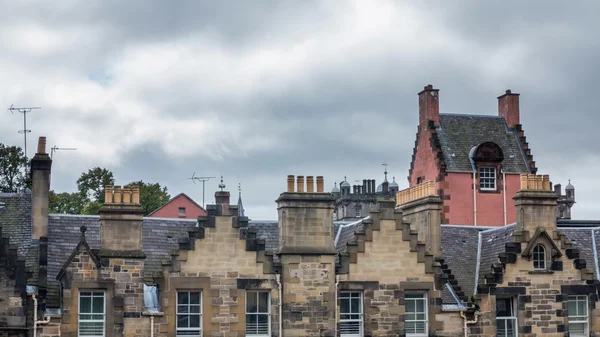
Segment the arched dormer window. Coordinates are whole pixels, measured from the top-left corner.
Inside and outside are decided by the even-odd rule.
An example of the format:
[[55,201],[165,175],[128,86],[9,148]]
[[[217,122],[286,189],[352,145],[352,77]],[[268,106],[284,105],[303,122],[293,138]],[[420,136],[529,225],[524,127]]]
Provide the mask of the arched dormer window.
[[533,262],[534,269],[539,270],[545,270],[546,268],[546,251],[543,245],[539,244],[534,247],[532,254]]
[[496,143],[490,142],[485,142],[473,149],[471,153],[471,158],[476,169],[479,180],[479,191],[498,191],[498,186],[497,182],[499,177],[500,165],[504,158],[503,151]]

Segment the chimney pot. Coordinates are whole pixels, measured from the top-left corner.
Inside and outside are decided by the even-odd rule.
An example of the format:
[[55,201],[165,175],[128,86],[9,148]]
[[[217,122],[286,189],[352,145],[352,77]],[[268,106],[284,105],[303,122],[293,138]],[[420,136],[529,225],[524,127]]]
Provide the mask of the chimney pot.
[[105,203],[112,203],[113,201],[113,187],[110,185],[106,185],[105,188]]
[[46,154],[46,138],[45,136],[41,136],[38,140],[38,144],[37,153],[42,154]]
[[324,191],[324,177],[322,176],[318,176],[316,177],[317,189],[317,193],[323,193]]
[[314,191],[314,177],[312,176],[307,176],[306,179],[307,189],[305,190],[309,193],[313,193]]
[[295,179],[294,175],[288,175],[287,178],[287,192],[294,192],[294,181]]
[[121,186],[114,186],[114,190],[113,201],[115,203],[121,203]]
[[132,191],[130,187],[129,186],[125,186],[123,189],[123,203],[127,204],[131,203],[131,193]]
[[304,191],[304,176],[297,176],[297,192],[299,193],[303,193]]
[[132,203],[135,204],[140,204],[140,188],[138,185],[134,185],[131,187],[132,191]]

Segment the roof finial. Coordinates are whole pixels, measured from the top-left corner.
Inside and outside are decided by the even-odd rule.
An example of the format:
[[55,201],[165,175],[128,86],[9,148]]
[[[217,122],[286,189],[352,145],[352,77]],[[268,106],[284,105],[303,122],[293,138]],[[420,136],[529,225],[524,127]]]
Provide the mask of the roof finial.
[[223,177],[221,174],[220,184],[218,186],[221,190],[222,192],[223,190],[226,186],[223,181]]
[[85,232],[87,231],[87,227],[85,226],[81,226],[80,228],[81,236],[81,240],[82,242],[86,240],[85,237]]
[[388,166],[387,162],[383,161],[385,162],[382,165],[385,167],[384,172],[384,179],[385,177],[384,181],[387,181],[387,166]]
[[334,188],[337,188],[337,182],[334,182]]
[[241,183],[238,183],[238,187],[239,197],[241,197]]
[[347,181],[347,177],[345,175],[344,177],[344,181]]

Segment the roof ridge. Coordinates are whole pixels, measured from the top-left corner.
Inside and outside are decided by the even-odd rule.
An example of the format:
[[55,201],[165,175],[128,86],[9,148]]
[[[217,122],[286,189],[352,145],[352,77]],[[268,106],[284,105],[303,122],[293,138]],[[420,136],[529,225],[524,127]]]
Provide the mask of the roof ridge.
[[455,113],[440,113],[440,116],[452,116],[471,117],[482,117],[500,119],[504,119],[504,117],[496,115],[477,114],[473,114]]

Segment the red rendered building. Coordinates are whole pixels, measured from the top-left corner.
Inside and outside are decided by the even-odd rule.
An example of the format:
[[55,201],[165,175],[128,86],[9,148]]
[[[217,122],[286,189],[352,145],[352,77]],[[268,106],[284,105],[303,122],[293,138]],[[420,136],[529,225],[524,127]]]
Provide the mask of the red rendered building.
[[197,219],[198,216],[206,215],[206,211],[192,199],[184,193],[181,193],[171,199],[165,204],[148,215],[148,217],[163,218]]
[[523,131],[519,118],[519,95],[508,90],[498,98],[498,115],[439,114],[439,90],[428,85],[419,94],[419,122],[416,140],[408,177],[410,187],[425,181],[435,181],[437,190],[444,203],[443,212],[443,223],[482,226],[500,226],[516,222],[515,208],[512,198],[520,187],[519,174],[524,173],[536,173],[537,169]]

